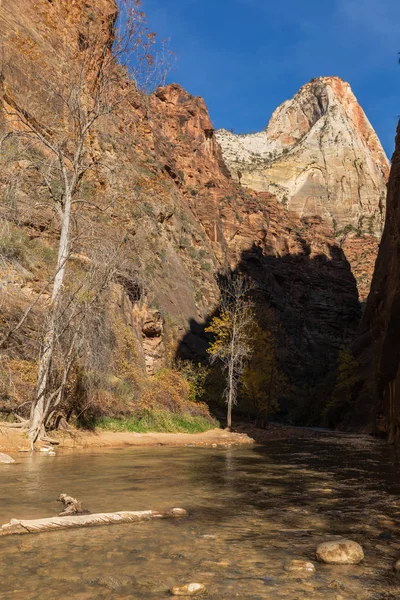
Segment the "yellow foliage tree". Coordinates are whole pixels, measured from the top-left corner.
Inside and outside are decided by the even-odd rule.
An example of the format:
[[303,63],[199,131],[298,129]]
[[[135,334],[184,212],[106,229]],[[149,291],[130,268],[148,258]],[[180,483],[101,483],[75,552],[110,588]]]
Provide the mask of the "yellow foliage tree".
[[256,413],[257,424],[264,427],[269,414],[277,411],[279,407],[278,401],[280,396],[286,392],[289,388],[288,381],[283,371],[280,369],[276,351],[274,336],[272,332],[268,330],[263,330],[256,322],[253,326],[252,336],[253,340],[253,352],[250,360],[246,366],[244,371],[242,380],[243,388],[243,394],[249,413]]
[[337,362],[335,393],[348,403],[351,399],[353,389],[359,378],[358,373],[359,365],[352,352],[349,348],[342,346],[339,351]]
[[244,278],[239,275],[234,276],[230,275],[223,280],[221,287],[221,308],[219,314],[214,316],[206,332],[213,334],[214,340],[207,351],[211,357],[211,362],[220,362],[226,374],[226,387],[225,391],[227,406],[227,427],[231,429],[232,419],[232,408],[237,400],[238,386],[247,362],[251,356],[252,348],[252,330],[254,323],[253,305],[249,297],[251,286]]

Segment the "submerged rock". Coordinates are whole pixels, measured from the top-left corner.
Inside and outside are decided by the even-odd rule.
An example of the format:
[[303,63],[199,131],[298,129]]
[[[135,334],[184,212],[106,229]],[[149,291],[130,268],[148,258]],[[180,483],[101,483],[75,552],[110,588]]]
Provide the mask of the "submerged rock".
[[5,454],[1,453],[0,454],[0,463],[8,464],[16,462],[15,461],[15,460],[9,456]]
[[193,596],[205,593],[206,589],[205,585],[198,583],[191,583],[181,586],[176,586],[171,589],[170,593],[175,596]]
[[343,590],[344,588],[344,587],[343,583],[338,580],[332,580],[329,584],[329,588],[337,590]]
[[313,563],[309,561],[301,560],[291,560],[290,562],[285,565],[285,570],[291,572],[305,572],[310,573],[315,572],[315,567]]
[[180,508],[173,508],[165,513],[174,516],[187,517],[189,513],[188,512],[187,510]]
[[364,553],[362,547],[356,542],[349,540],[341,540],[336,542],[326,542],[319,545],[316,551],[316,558],[321,562],[329,564],[359,564],[364,558]]
[[393,567],[396,571],[400,571],[400,559],[398,560],[397,560]]

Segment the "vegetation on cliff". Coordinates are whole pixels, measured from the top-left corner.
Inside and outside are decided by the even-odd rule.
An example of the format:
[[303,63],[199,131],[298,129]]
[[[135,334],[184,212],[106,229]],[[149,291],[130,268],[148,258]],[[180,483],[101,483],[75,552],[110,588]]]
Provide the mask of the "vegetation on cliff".
[[[119,27],[115,27],[117,11],[112,12],[105,18],[95,18],[84,11],[72,26],[67,16],[60,11],[58,26],[69,30],[69,39],[62,42],[57,49],[57,71],[61,66],[62,74],[59,78],[53,68],[50,79],[37,72],[32,92],[21,96],[17,87],[18,73],[10,59],[2,65],[1,81],[6,83],[3,89],[1,106],[6,122],[6,132],[1,142],[17,139],[19,153],[34,154],[33,168],[37,177],[36,184],[46,192],[51,210],[58,215],[57,255],[49,280],[25,311],[15,327],[10,326],[0,341],[3,348],[27,320],[45,292],[49,291],[45,318],[38,333],[40,338],[40,351],[37,358],[38,373],[29,418],[25,420],[18,414],[19,426],[28,428],[32,447],[38,439],[46,440],[46,431],[57,424],[68,388],[75,385],[82,369],[86,368],[86,379],[95,366],[87,361],[88,356],[94,357],[93,336],[104,336],[105,323],[101,317],[104,294],[114,279],[124,277],[120,265],[126,242],[130,233],[128,228],[121,241],[101,252],[84,257],[89,268],[77,270],[70,264],[73,253],[77,251],[77,240],[88,235],[88,225],[80,207],[87,206],[103,214],[111,207],[91,202],[85,192],[105,170],[101,155],[92,147],[98,124],[116,114],[124,103],[131,103],[142,91],[158,83],[157,76],[166,65],[162,65],[153,51],[155,35],[147,29],[145,16],[138,1],[124,0],[120,8]],[[13,252],[2,235],[2,262],[9,263],[23,256],[15,239]]]

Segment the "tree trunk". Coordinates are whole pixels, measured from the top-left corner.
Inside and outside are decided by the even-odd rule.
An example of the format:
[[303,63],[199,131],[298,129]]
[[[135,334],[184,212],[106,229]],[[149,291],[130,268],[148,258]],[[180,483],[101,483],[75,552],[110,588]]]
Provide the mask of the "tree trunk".
[[229,366],[228,396],[227,405],[227,428],[231,430],[232,422],[232,415],[233,395],[234,391],[233,388],[234,384],[233,377],[233,367],[232,360]]
[[151,510],[141,511],[124,511],[112,513],[101,513],[97,514],[46,518],[33,520],[21,520],[13,519],[8,523],[0,527],[0,536],[20,534],[31,534],[49,531],[57,531],[61,529],[116,524],[153,520],[168,518],[182,518],[188,516],[188,512],[181,508],[175,508],[161,512]]
[[46,397],[48,393],[49,381],[56,338],[56,332],[57,316],[69,252],[69,236],[72,201],[72,197],[71,193],[67,193],[64,208],[57,263],[50,309],[50,318],[49,323],[44,340],[43,351],[39,361],[37,384],[35,398],[32,404],[29,427],[29,438],[32,447],[40,436],[44,434],[46,419],[50,406],[47,406]]

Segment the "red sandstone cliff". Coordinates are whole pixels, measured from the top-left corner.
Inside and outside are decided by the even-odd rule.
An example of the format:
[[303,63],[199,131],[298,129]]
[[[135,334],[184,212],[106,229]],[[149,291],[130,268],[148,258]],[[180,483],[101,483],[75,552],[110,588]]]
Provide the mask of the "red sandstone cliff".
[[[350,339],[358,323],[360,312],[356,282],[364,282],[360,294],[367,295],[368,270],[356,254],[350,265],[344,254],[352,244],[350,235],[340,248],[329,225],[319,216],[300,216],[284,207],[271,193],[246,190],[233,181],[225,163],[203,99],[193,97],[177,85],[169,85],[148,98],[138,96],[112,119],[99,125],[91,139],[91,151],[100,157],[105,169],[82,190],[86,199],[110,210],[103,216],[86,207],[81,214],[95,236],[79,238],[75,250],[76,262],[85,261],[93,240],[119,239],[129,233],[125,258],[139,282],[135,292],[121,280],[113,282],[108,302],[124,327],[115,333],[121,346],[129,330],[134,336],[137,345],[135,360],[143,371],[154,372],[177,351],[186,356],[201,354],[205,347],[203,324],[218,304],[218,292],[214,275],[226,264],[251,274],[257,285],[260,306],[272,311],[284,330],[286,366],[298,383],[318,381],[334,363],[339,346]],[[9,262],[2,278],[4,300],[0,305],[0,328],[15,320],[43,285],[57,238],[59,224],[46,192],[35,177],[34,156],[27,154],[20,156],[17,147],[8,139],[0,159],[1,218],[31,253]],[[0,7],[0,36],[17,68],[17,74],[2,81],[3,93],[22,100],[28,83],[21,69],[40,69],[41,76],[56,77],[54,55],[61,36],[69,36],[69,31],[61,26],[67,17],[76,23],[115,15],[115,4],[111,0],[95,3],[34,1],[17,5],[12,0],[4,0]],[[17,387],[29,379],[38,351],[36,344],[24,345],[22,340],[10,349],[6,368],[26,367],[25,372],[16,374]],[[44,314],[39,310],[29,326],[34,329]],[[39,309],[45,312],[47,299],[44,295]],[[2,130],[7,133],[7,124],[3,119]],[[375,242],[371,236],[372,255]]]

